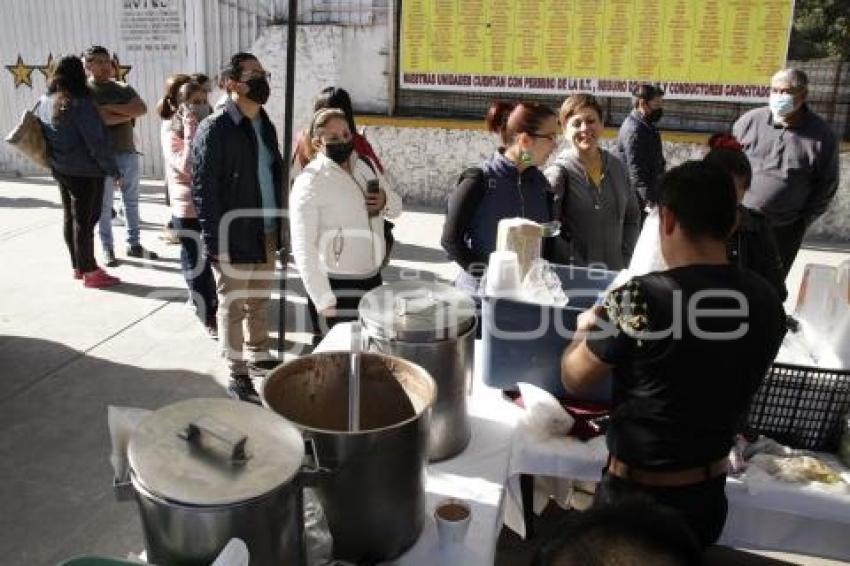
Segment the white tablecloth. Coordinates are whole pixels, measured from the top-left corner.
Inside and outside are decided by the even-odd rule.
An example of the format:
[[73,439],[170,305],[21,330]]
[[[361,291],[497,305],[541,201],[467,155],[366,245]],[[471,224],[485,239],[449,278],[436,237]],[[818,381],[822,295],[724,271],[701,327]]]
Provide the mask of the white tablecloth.
[[[796,484],[778,481],[760,474],[749,477],[728,478],[726,490],[729,506],[727,521],[719,542],[730,546],[800,553],[850,561],[850,495],[839,493],[812,484]],[[515,433],[511,456],[505,516],[505,524],[521,536],[525,535],[522,501],[519,484],[519,474],[550,476],[566,480],[599,481],[607,458],[607,450],[603,438],[599,437],[586,443],[570,438],[541,438],[519,425]],[[820,454],[838,469],[841,465],[831,455]],[[850,473],[845,470],[844,478],[850,481]]]
[[[469,400],[469,410],[473,436],[466,449],[456,457],[426,466],[426,490],[429,515],[420,538],[410,550],[392,563],[402,566],[418,566],[442,564],[471,566],[480,565],[492,566],[495,559],[495,547],[502,525],[511,441],[519,409],[501,398],[501,391],[485,386],[476,374],[472,394]],[[439,550],[433,513],[437,503],[447,497],[463,499],[471,505],[472,519],[464,547],[457,553],[449,555]],[[350,324],[339,324],[333,328],[318,347],[316,351],[348,351],[350,342]]]

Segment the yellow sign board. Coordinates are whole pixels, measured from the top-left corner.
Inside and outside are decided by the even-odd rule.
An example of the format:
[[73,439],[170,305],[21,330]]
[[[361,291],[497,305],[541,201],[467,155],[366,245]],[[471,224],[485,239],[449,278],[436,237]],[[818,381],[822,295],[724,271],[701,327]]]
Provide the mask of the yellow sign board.
[[663,86],[669,98],[712,100],[761,101],[768,96],[769,77],[785,63],[795,0],[402,0],[400,83],[403,88],[540,93],[564,93],[587,91],[606,96],[627,96],[635,83],[650,82]]

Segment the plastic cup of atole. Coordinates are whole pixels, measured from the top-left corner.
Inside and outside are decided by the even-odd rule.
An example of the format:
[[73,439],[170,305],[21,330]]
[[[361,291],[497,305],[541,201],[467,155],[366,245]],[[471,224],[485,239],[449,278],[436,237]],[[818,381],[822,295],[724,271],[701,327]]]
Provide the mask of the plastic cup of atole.
[[466,535],[468,531],[472,516],[471,508],[464,500],[451,498],[443,500],[437,505],[434,513],[437,529],[439,547],[443,550],[452,550],[463,546]]

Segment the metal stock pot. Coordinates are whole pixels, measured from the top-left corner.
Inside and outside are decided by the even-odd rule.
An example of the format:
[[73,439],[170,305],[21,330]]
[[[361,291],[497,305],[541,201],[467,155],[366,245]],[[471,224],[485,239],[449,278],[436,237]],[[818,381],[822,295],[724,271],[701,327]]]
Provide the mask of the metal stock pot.
[[251,404],[223,399],[194,399],[168,406],[149,415],[132,434],[128,451],[132,481],[141,515],[148,561],[153,564],[172,565],[209,565],[231,538],[238,537],[246,543],[251,556],[251,564],[304,564],[302,482],[300,477],[305,451],[304,442],[297,428],[276,414]]
[[471,424],[468,416],[467,399],[472,383],[476,315],[474,302],[469,296],[453,287],[436,282],[418,281],[400,281],[378,287],[364,295],[359,306],[359,317],[368,338],[369,349],[406,359],[423,367],[437,383],[438,393],[432,413],[429,437],[429,461],[438,461],[453,457],[464,450],[471,438]]
[[331,470],[316,477],[315,490],[327,518],[332,537],[335,557],[361,564],[395,559],[417,541],[425,520],[426,510],[424,478],[431,408],[436,396],[436,386],[427,372],[417,365],[402,359],[377,353],[362,353],[360,409],[360,431],[348,431],[348,377],[350,356],[346,351],[307,355],[279,366],[269,374],[261,393],[265,404],[300,427],[305,437],[313,440],[325,466]]

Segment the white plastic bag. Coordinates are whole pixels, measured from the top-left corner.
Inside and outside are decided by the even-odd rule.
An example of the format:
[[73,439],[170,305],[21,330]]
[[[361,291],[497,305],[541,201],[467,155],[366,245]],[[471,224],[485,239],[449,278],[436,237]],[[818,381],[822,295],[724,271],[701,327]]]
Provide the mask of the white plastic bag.
[[637,276],[656,271],[662,271],[668,269],[661,252],[660,237],[660,219],[658,207],[654,207],[650,212],[645,221],[634,250],[628,269],[633,276]]
[[129,476],[129,465],[127,450],[131,435],[142,420],[150,414],[150,410],[138,408],[108,405],[107,409],[108,415],[108,426],[112,448],[110,459],[114,472],[114,479],[119,482],[126,481]]
[[518,385],[525,409],[523,418],[523,422],[528,430],[539,433],[543,437],[567,436],[574,424],[574,419],[552,394],[532,384],[519,381]]

